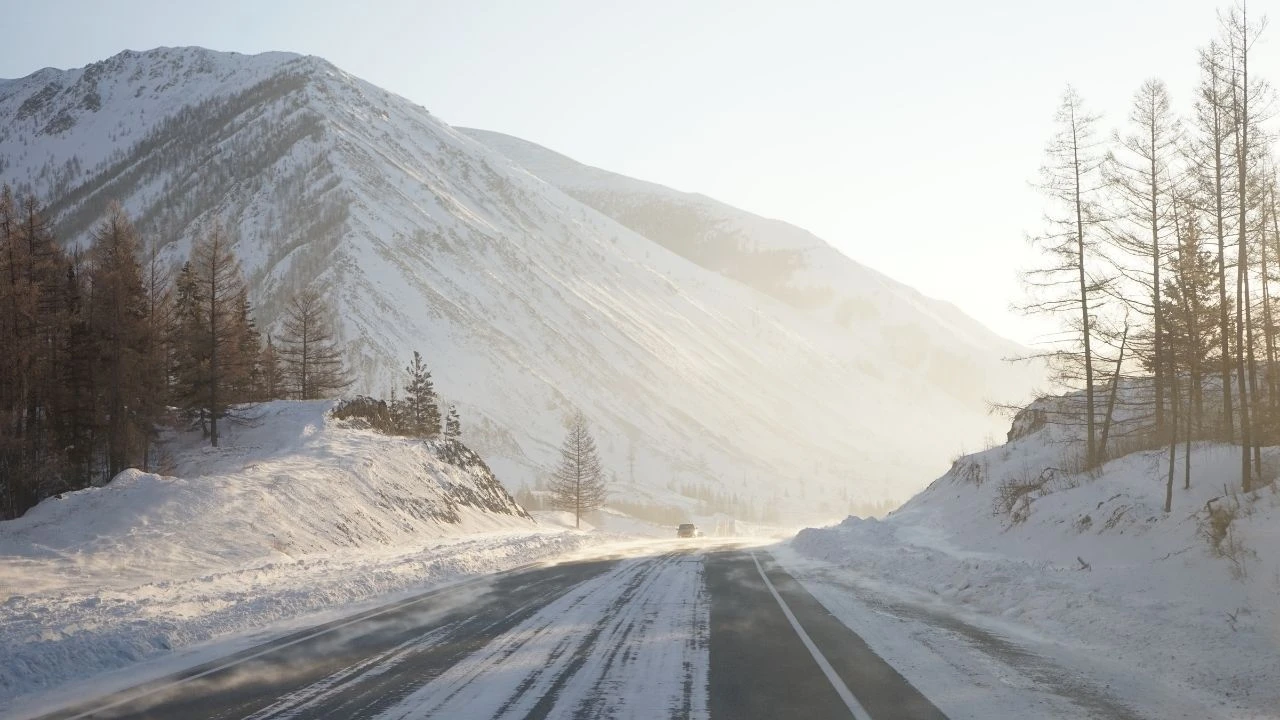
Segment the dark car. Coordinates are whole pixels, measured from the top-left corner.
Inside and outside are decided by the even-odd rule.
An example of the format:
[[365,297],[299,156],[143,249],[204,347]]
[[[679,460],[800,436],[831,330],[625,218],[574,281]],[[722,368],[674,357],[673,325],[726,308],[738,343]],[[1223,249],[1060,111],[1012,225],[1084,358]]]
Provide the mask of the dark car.
[[695,525],[691,523],[686,523],[678,525],[677,536],[680,538],[691,538],[696,536],[697,532]]

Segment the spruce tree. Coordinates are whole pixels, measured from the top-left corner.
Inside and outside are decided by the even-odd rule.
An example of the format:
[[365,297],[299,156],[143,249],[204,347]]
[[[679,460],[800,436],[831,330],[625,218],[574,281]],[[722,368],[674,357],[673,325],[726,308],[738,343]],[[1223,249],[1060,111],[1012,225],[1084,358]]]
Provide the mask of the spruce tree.
[[439,407],[430,372],[423,362],[419,352],[414,351],[413,358],[405,370],[410,377],[404,387],[405,396],[402,402],[403,421],[407,434],[422,437],[433,437],[439,434],[441,429],[441,421]]
[[461,430],[460,419],[455,406],[450,405],[448,413],[446,417],[444,434],[446,438],[453,439],[459,439],[461,435]]

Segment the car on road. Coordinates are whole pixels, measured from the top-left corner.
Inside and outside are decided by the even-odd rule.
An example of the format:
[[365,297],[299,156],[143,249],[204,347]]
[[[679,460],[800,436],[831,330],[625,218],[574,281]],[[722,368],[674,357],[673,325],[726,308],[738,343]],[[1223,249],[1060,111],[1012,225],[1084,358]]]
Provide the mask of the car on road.
[[685,523],[679,525],[677,532],[677,537],[682,538],[690,538],[695,537],[698,533],[695,525],[691,523]]

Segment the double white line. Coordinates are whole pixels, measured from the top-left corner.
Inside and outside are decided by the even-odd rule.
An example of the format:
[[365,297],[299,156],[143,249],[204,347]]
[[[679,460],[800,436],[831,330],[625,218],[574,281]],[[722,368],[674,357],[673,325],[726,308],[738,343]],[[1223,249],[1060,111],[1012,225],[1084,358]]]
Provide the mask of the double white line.
[[791,610],[768,577],[755,553],[751,552],[751,556],[762,579],[794,630],[797,634],[840,697],[846,704],[854,720],[872,720],[871,716],[858,701],[800,624]]

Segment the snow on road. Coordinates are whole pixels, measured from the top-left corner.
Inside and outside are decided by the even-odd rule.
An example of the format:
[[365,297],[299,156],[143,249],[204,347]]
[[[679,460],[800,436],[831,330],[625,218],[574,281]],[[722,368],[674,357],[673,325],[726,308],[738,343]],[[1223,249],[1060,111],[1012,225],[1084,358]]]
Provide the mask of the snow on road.
[[379,715],[380,720],[409,720],[432,717],[466,718],[567,717],[580,716],[641,719],[659,717],[707,718],[705,689],[709,659],[709,600],[704,582],[702,557],[673,552],[655,559],[626,559],[615,568],[580,585]]

